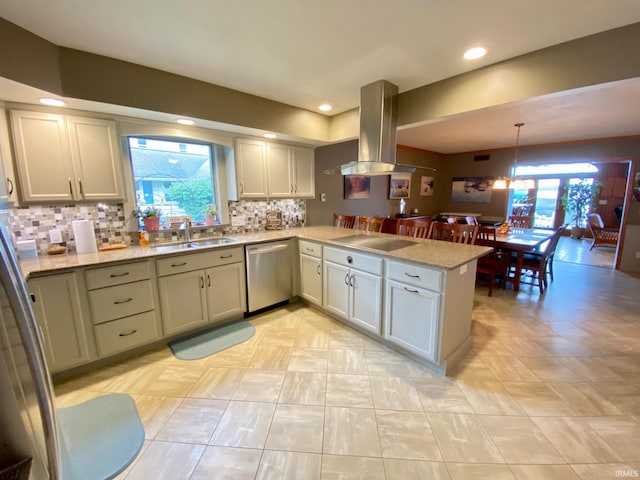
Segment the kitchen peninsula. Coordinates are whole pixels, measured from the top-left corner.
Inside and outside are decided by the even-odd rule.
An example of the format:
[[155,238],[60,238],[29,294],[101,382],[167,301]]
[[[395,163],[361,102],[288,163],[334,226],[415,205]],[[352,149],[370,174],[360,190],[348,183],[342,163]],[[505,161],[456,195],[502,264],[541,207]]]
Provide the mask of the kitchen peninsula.
[[[212,326],[221,320],[230,321],[242,317],[246,309],[243,246],[289,238],[297,239],[300,271],[294,268],[293,277],[301,280],[292,293],[369,336],[420,361],[441,373],[449,371],[471,349],[470,331],[477,258],[490,252],[490,248],[322,226],[228,235],[229,243],[186,249],[138,247],[89,254],[53,256],[21,261],[21,267],[30,289],[34,288],[36,300],[34,309],[47,338],[54,372],[62,372],[119,354]],[[210,277],[233,274],[230,281],[217,282],[237,304],[221,306],[210,301],[203,321],[196,324],[176,324],[171,317],[170,300],[159,285],[168,278],[164,272],[165,264],[197,258],[200,271]],[[69,300],[69,305],[55,305],[53,309],[38,304],[38,299],[46,290],[38,287],[39,282],[50,280],[59,288],[54,298]],[[62,316],[50,313],[63,307],[69,310],[64,327],[54,324]],[[127,297],[125,304],[118,296],[114,302],[109,301],[111,293]],[[66,342],[58,352],[66,357],[56,356],[56,342]],[[202,273],[185,272],[199,279]],[[141,299],[138,304],[134,297],[138,289]],[[106,300],[110,308],[100,308]]]

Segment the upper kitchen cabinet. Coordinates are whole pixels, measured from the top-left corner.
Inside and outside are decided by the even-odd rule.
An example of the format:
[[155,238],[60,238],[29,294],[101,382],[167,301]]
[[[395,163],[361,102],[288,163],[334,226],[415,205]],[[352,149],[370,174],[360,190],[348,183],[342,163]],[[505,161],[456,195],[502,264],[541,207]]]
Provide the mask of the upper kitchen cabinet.
[[313,149],[247,139],[236,139],[236,152],[239,198],[313,198],[315,193]]
[[124,198],[122,183],[122,166],[119,151],[115,123],[108,120],[26,111],[11,111],[12,131],[22,199],[26,202],[61,201],[116,201]]
[[17,193],[16,184],[13,167],[12,156],[9,137],[9,132],[7,123],[5,110],[0,108],[0,198],[0,208],[5,208],[17,202]]
[[236,139],[236,146],[237,176],[239,198],[260,198],[268,196],[267,183],[266,147],[265,142],[248,139]]

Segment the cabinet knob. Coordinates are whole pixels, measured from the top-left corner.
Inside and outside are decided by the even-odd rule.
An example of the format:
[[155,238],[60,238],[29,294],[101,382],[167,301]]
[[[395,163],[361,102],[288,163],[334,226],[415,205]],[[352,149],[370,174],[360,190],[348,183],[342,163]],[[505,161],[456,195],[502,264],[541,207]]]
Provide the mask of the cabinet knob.
[[347,263],[352,264],[353,262],[353,258],[351,256],[347,256],[346,261],[347,259]]

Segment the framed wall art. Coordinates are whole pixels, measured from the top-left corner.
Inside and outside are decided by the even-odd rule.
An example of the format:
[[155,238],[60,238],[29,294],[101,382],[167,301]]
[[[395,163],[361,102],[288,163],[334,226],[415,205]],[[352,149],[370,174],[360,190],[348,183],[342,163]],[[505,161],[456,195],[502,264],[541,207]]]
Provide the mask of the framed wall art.
[[491,203],[492,188],[494,177],[454,177],[452,180],[452,187],[451,202],[466,202],[487,203]]
[[392,199],[409,198],[411,189],[411,173],[397,173],[390,176],[390,185],[389,198]]
[[420,192],[420,196],[433,196],[434,177],[429,176],[422,176],[421,179]]
[[370,196],[371,178],[366,176],[350,175],[344,175],[344,199],[356,199],[369,198]]

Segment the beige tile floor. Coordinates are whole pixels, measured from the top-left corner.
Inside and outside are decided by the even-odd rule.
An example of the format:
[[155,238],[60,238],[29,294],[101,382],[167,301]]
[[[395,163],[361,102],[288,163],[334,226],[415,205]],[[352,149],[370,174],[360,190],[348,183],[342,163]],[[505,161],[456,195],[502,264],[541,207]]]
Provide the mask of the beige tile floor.
[[148,437],[142,453],[118,479],[280,479],[442,479],[577,480],[618,478],[640,471],[640,277],[600,268],[557,262],[555,280],[543,296],[527,286],[517,294],[509,290],[496,290],[490,299],[484,287],[476,291],[473,318],[473,349],[453,376],[442,377],[299,302],[252,319],[257,334],[247,342],[203,360],[188,362],[176,360],[166,347],[57,384],[58,406],[67,406],[107,392],[126,392],[135,399]]

